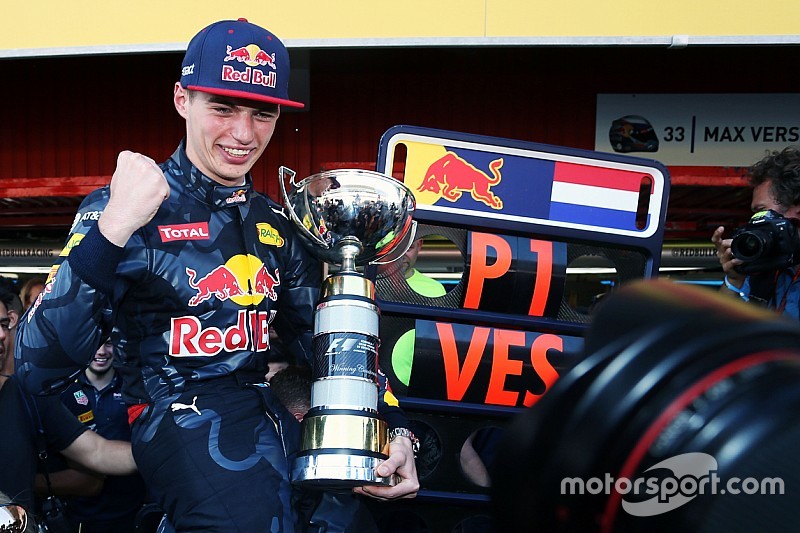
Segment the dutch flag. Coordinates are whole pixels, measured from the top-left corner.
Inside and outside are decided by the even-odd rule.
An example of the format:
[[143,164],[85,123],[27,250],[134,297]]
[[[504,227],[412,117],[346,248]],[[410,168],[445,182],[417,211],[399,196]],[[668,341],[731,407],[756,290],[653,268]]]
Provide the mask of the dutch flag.
[[[644,173],[610,168],[603,168],[564,162],[556,162],[554,171],[550,205],[549,220],[568,223],[636,231],[643,231],[649,227],[652,207],[653,182],[651,176]],[[643,225],[637,227],[636,217],[642,185],[649,186],[648,213]]]

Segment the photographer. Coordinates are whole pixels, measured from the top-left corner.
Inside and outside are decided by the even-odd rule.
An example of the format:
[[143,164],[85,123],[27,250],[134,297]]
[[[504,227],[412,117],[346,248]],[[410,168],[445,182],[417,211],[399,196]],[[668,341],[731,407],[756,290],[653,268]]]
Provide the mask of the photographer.
[[737,231],[732,238],[723,239],[724,226],[718,227],[711,237],[726,277],[720,290],[738,295],[742,300],[760,302],[777,311],[796,319],[800,318],[800,276],[797,227],[800,217],[800,147],[788,147],[779,152],[773,152],[749,168],[746,174],[753,188],[751,207],[755,214],[743,231]]

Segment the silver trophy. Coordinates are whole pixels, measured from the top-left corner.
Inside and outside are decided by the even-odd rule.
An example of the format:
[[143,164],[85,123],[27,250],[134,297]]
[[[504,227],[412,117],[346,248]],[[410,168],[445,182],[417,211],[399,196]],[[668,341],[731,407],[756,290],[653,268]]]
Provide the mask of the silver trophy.
[[[364,485],[392,485],[395,479],[377,477],[376,467],[388,457],[388,425],[378,414],[378,380],[379,310],[375,303],[375,285],[355,268],[384,259],[403,242],[408,243],[413,237],[412,215],[415,208],[413,193],[400,182],[377,172],[352,169],[326,171],[296,182],[294,171],[282,166],[279,173],[284,204],[312,253],[321,260],[341,268],[323,281],[320,301],[315,311],[312,347],[314,359],[311,408],[303,420],[300,450],[292,468],[292,481],[299,485],[336,489],[344,489]],[[288,176],[292,189],[287,193],[285,181]]]

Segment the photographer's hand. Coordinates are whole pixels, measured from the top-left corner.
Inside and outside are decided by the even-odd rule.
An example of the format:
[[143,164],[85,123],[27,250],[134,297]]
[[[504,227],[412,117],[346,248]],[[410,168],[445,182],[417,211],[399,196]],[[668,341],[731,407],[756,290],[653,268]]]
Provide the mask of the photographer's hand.
[[[723,239],[724,227],[720,226],[714,232],[711,239],[717,250],[717,255],[720,263],[729,283],[737,288],[741,288],[747,276],[736,271],[734,267],[742,264],[742,261],[734,257],[731,250],[731,245],[732,239]],[[723,290],[730,290],[724,283]]]

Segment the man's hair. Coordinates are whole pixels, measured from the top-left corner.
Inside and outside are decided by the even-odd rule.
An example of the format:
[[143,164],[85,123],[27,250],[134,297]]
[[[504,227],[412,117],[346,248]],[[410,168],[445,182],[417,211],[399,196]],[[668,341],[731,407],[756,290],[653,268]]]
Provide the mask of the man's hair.
[[753,188],[766,182],[770,182],[770,191],[778,204],[788,207],[800,204],[800,147],[790,146],[780,151],[774,151],[749,168],[746,175]]
[[291,412],[302,412],[304,415],[310,407],[311,401],[311,388],[312,384],[310,367],[305,366],[295,365],[291,365],[277,372],[271,379],[269,383],[272,390],[283,405]]
[[10,294],[11,295],[6,297],[11,299],[8,301],[3,300],[4,305],[6,305],[7,311],[15,312],[19,318],[21,317],[24,311],[22,303],[20,299],[17,295],[15,287],[12,281],[0,275],[0,289]]
[[7,311],[14,310],[14,303],[16,296],[15,294],[0,286],[0,301],[5,307]]
[[34,286],[38,285],[45,286],[46,284],[46,279],[39,277],[35,277],[27,280],[22,286],[20,290],[20,297],[24,305],[31,305],[35,302],[25,302],[29,299],[31,290]]

